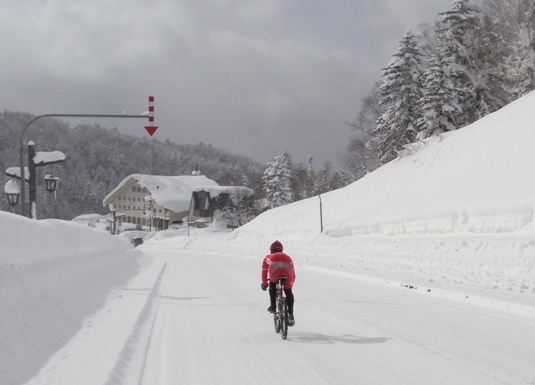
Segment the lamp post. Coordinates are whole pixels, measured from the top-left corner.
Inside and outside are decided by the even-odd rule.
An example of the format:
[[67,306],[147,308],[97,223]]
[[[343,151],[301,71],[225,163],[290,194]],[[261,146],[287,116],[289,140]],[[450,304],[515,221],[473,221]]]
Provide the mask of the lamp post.
[[9,203],[12,207],[14,214],[14,206],[18,204],[20,194],[20,190],[18,185],[15,181],[11,179],[6,183],[5,188],[5,192]]
[[57,218],[57,199],[56,201],[57,195],[56,197],[58,182],[59,184],[59,178],[55,177],[51,174],[49,174],[45,176],[45,186],[47,191],[49,192],[53,192],[54,194],[54,218]]

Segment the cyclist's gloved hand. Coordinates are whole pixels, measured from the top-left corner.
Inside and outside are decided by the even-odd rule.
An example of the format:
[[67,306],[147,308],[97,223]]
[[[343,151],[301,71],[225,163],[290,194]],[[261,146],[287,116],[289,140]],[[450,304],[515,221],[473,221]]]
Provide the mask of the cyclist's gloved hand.
[[268,286],[263,284],[264,283],[261,283],[261,287],[264,292],[266,290]]

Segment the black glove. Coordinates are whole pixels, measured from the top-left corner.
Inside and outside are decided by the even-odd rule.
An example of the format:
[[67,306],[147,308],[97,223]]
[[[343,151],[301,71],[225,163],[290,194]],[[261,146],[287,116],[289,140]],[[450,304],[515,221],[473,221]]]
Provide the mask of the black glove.
[[266,290],[268,286],[267,285],[263,285],[263,283],[261,283],[261,287],[263,291],[267,291]]

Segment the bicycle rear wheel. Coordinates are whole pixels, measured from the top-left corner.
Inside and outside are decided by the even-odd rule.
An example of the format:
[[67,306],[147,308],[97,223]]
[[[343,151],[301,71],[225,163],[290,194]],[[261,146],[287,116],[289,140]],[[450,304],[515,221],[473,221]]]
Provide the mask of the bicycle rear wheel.
[[277,333],[279,333],[281,328],[280,322],[280,318],[278,312],[274,312],[273,314],[274,320],[274,325],[276,334]]
[[286,339],[287,338],[288,326],[288,308],[286,300],[287,299],[283,297],[281,305],[280,324],[280,332],[282,339]]

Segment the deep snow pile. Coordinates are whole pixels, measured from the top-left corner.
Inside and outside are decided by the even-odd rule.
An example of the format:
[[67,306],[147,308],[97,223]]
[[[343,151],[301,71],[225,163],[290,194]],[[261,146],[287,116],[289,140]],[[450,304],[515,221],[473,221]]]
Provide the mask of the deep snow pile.
[[32,376],[58,348],[69,341],[82,326],[84,320],[100,309],[114,288],[125,285],[138,271],[143,254],[137,250],[125,239],[113,236],[99,229],[59,220],[32,220],[0,211],[0,384],[18,384]]

